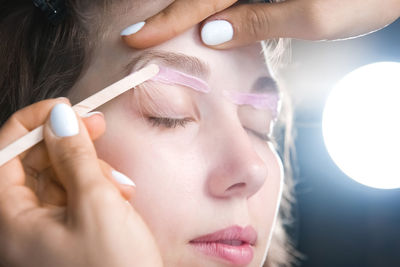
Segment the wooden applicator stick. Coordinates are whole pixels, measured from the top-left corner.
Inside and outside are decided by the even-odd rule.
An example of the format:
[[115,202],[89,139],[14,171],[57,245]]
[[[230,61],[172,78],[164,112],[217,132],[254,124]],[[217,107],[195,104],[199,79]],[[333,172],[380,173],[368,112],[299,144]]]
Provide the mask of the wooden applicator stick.
[[[72,107],[80,117],[81,116],[91,111],[104,104],[125,92],[156,76],[159,72],[159,68],[156,64],[151,64],[136,72],[131,74],[106,88],[96,93],[77,104]],[[0,167],[17,156],[43,140],[43,124],[4,148],[0,150]]]

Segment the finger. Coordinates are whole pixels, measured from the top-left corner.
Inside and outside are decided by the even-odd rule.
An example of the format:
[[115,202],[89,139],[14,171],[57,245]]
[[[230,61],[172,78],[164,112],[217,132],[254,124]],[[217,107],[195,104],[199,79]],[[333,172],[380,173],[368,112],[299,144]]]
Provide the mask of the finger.
[[117,187],[123,197],[128,201],[129,201],[134,198],[135,190],[136,186],[132,180],[121,173],[117,171],[109,165],[109,164],[102,160],[100,160],[99,159],[100,165],[105,176],[113,183],[115,187]]
[[[32,130],[44,123],[52,107],[57,103],[69,103],[68,99],[64,98],[45,100],[31,105],[20,110],[13,114],[7,121],[0,130],[0,147],[2,148],[23,136]],[[19,157],[12,160],[0,167],[0,173],[1,177],[7,177],[7,179],[0,179],[0,192],[9,186],[16,185],[23,185],[25,182],[25,176],[22,164],[19,159],[23,159],[28,152],[24,152]]]
[[[34,191],[43,205],[49,205],[64,206],[67,204],[66,194],[65,190],[55,174],[51,165],[46,148],[45,144],[43,143],[36,147],[27,155],[23,161],[26,174],[26,185]],[[98,112],[93,112],[82,118],[83,121],[90,136],[91,140],[95,140],[103,134],[105,130],[105,122],[103,113]],[[115,181],[111,174],[112,169],[108,164],[101,160],[100,161],[103,172],[109,179],[119,190],[122,196],[127,200],[133,199],[134,190],[131,186],[119,183]]]
[[49,118],[44,127],[44,138],[48,151],[50,160],[57,176],[67,193],[68,199],[68,214],[72,224],[78,225],[89,226],[88,222],[99,216],[104,216],[104,211],[120,202],[123,198],[117,189],[103,174],[94,146],[82,121],[68,105],[64,104],[58,104],[52,110]]
[[89,187],[93,184],[104,184],[105,179],[100,179],[103,177],[97,157],[96,152],[87,130],[82,121],[76,114],[70,106],[65,104],[58,104],[51,111],[49,119],[45,124],[43,133],[50,161],[54,170],[60,181],[68,193],[81,193],[80,191]]
[[61,98],[44,100],[33,104],[22,109],[14,113],[6,122],[3,126],[0,131],[0,147],[4,147],[18,139],[32,130],[45,123],[49,113],[53,106],[58,103],[69,103],[69,99],[63,97]]
[[[0,225],[5,226],[10,226],[14,225],[16,216],[24,214],[24,211],[31,210],[38,207],[39,203],[38,199],[31,189],[25,186],[25,174],[23,166],[20,160],[27,153],[23,153],[20,157],[14,159],[0,167]],[[0,147],[4,147],[45,122],[49,112],[56,103],[65,102],[69,101],[65,98],[60,99],[54,99],[42,101],[29,106],[14,113],[10,118],[3,126],[0,131]]]
[[83,117],[82,118],[83,123],[84,123],[89,134],[91,140],[93,141],[97,139],[104,134],[106,127],[106,125],[103,113],[96,111],[97,112],[92,112]]
[[62,185],[55,179],[56,175],[53,168],[48,168],[40,173],[36,180],[37,184],[35,188],[35,192],[38,197],[40,202],[42,206],[67,206],[67,197],[66,192]]
[[[35,185],[34,189],[42,205],[61,206],[67,206],[67,197],[66,192],[63,187],[56,179],[56,175],[53,168],[49,168],[44,171],[40,173],[36,180],[37,184]],[[112,176],[114,170],[110,165],[103,161],[99,159],[99,163],[104,175],[109,179],[120,192],[123,197],[128,201],[132,200],[134,196],[135,191],[134,184],[129,178],[121,179],[121,173],[116,177]]]
[[[33,192],[28,188],[24,186],[11,186],[4,190],[0,194],[0,220],[1,230],[2,234],[16,233],[17,226],[19,222],[25,221],[24,217],[26,214],[30,214],[26,211],[32,211],[39,207],[39,202],[37,198]],[[0,177],[5,179],[9,177]]]
[[[50,160],[47,151],[46,145],[42,142],[37,145],[30,150],[22,161],[25,172],[25,185],[34,191],[42,204],[55,205],[61,206],[66,204],[65,190],[57,179],[57,176],[52,172],[48,172],[52,169]],[[100,137],[105,131],[105,124],[104,115],[99,112],[92,112],[83,117],[82,119],[89,133],[91,140],[94,140]]]
[[258,4],[240,5],[229,8],[208,18],[203,24],[201,31],[203,43],[210,47],[217,49],[226,49],[250,44],[259,41],[274,38],[293,38],[311,40],[330,40],[351,37],[366,33],[380,28],[394,21],[400,15],[394,7],[394,1],[376,1],[370,5],[365,5],[365,1],[359,0],[348,2],[348,6],[341,8],[343,1],[309,1],[289,0],[283,2],[268,4]]
[[[26,179],[31,179],[37,176],[44,170],[51,166],[46,147],[45,143],[40,143],[31,149],[26,155],[22,162],[27,173],[30,174]],[[93,141],[97,139],[104,134],[106,126],[104,116],[101,112],[92,112],[81,118],[85,125],[88,132],[91,140]]]
[[301,10],[295,10],[297,5],[291,4],[299,1],[289,1],[280,3],[268,4],[254,4],[236,5],[210,17],[203,23],[201,30],[201,35],[203,43],[208,46],[217,49],[226,49],[234,47],[243,46],[259,41],[264,40],[269,38],[293,36],[299,26],[293,23],[296,18],[290,17],[297,12],[301,12]]
[[196,0],[176,0],[169,6],[154,16],[146,20],[145,24],[139,23],[133,25],[125,29],[121,34],[125,43],[134,48],[141,49],[157,45],[172,38],[197,24],[209,16],[218,12],[234,4],[238,0],[204,0],[200,1]]

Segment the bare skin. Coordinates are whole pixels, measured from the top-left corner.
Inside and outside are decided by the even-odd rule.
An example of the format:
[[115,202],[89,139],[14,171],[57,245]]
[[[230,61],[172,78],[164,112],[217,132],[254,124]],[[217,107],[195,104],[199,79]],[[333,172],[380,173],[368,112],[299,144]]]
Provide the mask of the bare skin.
[[[112,167],[98,159],[92,142],[105,132],[105,122],[102,114],[96,114],[88,118],[78,119],[80,128],[79,134],[71,137],[59,138],[53,133],[49,124],[48,115],[54,105],[61,102],[70,104],[66,98],[41,101],[15,113],[0,130],[0,147],[4,146],[40,125],[45,123],[44,132],[45,142],[3,165],[0,170],[0,252],[2,263],[7,266],[131,266],[131,262],[137,262],[139,266],[161,266],[161,260],[152,235],[138,213],[126,201],[134,197],[134,188],[121,185],[111,178]],[[37,190],[44,186],[31,186],[35,183],[28,184],[28,180],[36,180],[35,176],[44,174],[47,178],[44,187],[51,187],[52,190]],[[45,195],[46,191],[53,192]]]
[[355,0],[351,1],[329,0],[291,0],[280,3],[271,3],[248,4],[232,6],[238,0],[206,0],[202,1],[190,0],[176,0],[165,9],[148,19],[144,27],[135,34],[122,37],[126,44],[134,48],[142,49],[154,46],[172,38],[204,20],[203,24],[213,20],[227,20],[233,25],[234,35],[231,41],[211,47],[218,49],[226,49],[246,45],[254,42],[271,38],[284,37],[311,40],[332,40],[353,37],[377,30],[395,21],[400,15],[400,0],[387,0],[383,1],[373,0]]

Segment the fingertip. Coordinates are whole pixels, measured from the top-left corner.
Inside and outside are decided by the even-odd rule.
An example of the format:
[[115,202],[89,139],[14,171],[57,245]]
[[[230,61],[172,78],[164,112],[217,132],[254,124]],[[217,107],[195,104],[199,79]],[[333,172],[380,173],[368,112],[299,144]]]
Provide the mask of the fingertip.
[[131,25],[122,30],[120,34],[122,39],[125,43],[127,45],[133,48],[138,49],[143,49],[149,47],[148,43],[146,42],[149,30],[148,29],[147,24],[145,21],[141,21]]
[[169,40],[182,33],[191,27],[195,25],[204,19],[210,14],[206,12],[206,14],[200,10],[194,13],[188,13],[188,9],[193,10],[193,5],[189,5],[186,1],[176,1],[158,13],[148,19],[144,22],[139,22],[127,27],[121,32],[121,36],[124,42],[129,46],[135,49],[143,49],[155,46]]
[[131,204],[130,201],[131,201],[135,198],[136,188],[129,186],[125,186],[121,185],[119,189],[121,193],[125,200]]
[[[284,37],[287,26],[290,16],[289,9],[282,3],[267,4],[265,3],[242,4],[228,8],[208,18],[202,25],[202,38],[204,44],[209,47],[215,49],[226,49],[244,46],[260,41],[279,36]],[[203,33],[205,31],[209,31],[208,35]],[[204,35],[209,38],[204,38]]]
[[132,200],[134,196],[136,191],[136,187],[134,182],[129,178],[125,175],[117,171],[107,163],[104,161],[100,159],[99,162],[102,169],[103,173],[109,180],[118,190],[123,198],[128,201]]
[[55,99],[58,101],[56,102],[60,101],[67,104],[71,105],[71,104],[70,100],[66,97],[59,97]]
[[131,25],[126,28],[121,32],[121,36],[131,36],[138,32],[144,27],[146,23],[145,21],[141,21]]
[[81,117],[83,122],[84,123],[89,134],[92,140],[96,140],[98,138],[103,135],[106,129],[106,122],[103,113],[96,111],[97,112],[92,112],[85,115]]
[[138,32],[128,35],[122,35],[121,33],[121,37],[124,43],[128,46],[135,49],[145,49],[159,44],[169,39],[166,35],[166,32],[160,27],[155,27],[146,23],[146,26]]
[[136,184],[133,182],[134,181],[122,173],[117,171],[114,168],[112,171],[111,169],[111,174],[118,187],[120,192],[125,199],[129,201],[133,198],[135,190],[136,190]]
[[92,111],[94,112],[90,112],[85,114],[80,117],[83,119],[87,119],[96,117],[100,117],[104,118],[104,114],[102,112],[98,111]]
[[216,19],[212,20],[207,20],[202,26],[200,31],[201,39],[204,44],[209,47],[215,48],[228,42],[232,40],[234,36],[234,30],[233,26],[231,22],[225,19]]
[[144,49],[156,45],[162,41],[158,41],[162,35],[159,31],[160,31],[159,27],[154,28],[153,24],[154,24],[152,18],[147,19],[149,20],[136,23],[125,28],[121,33],[121,37],[125,44],[132,48],[137,49]]
[[111,173],[114,179],[120,184],[124,186],[136,187],[136,184],[129,178],[125,175],[120,172],[116,171],[117,170],[112,170]]
[[206,46],[213,49],[222,50],[233,48],[241,45],[236,44],[240,34],[237,34],[241,32],[240,23],[238,23],[238,19],[235,15],[236,6],[230,7],[209,17],[203,21],[200,27],[200,36],[203,43]]
[[78,135],[80,130],[79,123],[78,119],[75,112],[68,104],[64,103],[57,103],[52,109],[50,114],[49,123],[50,128],[52,131],[52,133],[58,137],[69,137],[73,136]]
[[[89,132],[86,126],[84,119],[77,114],[72,107],[65,103],[59,103],[54,105],[50,112],[49,116],[44,125],[43,131],[43,135],[45,143],[49,152],[52,151],[57,155],[63,154],[62,150],[68,150],[72,147],[76,147],[76,146],[88,148],[90,150],[94,149],[90,137]],[[92,118],[89,118],[90,122],[97,124],[99,119],[102,120],[101,116],[98,115]]]
[[[143,45],[140,45],[140,39],[136,38],[136,35],[124,35],[126,36],[121,35],[121,38],[126,45],[134,49],[142,49],[147,47],[143,47]],[[138,41],[139,39],[139,43]]]

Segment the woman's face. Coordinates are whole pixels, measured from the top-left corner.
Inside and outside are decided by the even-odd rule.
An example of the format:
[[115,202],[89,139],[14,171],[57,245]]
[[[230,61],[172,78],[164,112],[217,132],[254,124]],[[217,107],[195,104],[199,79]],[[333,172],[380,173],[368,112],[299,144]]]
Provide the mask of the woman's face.
[[[202,93],[181,85],[156,82],[131,90],[98,109],[104,113],[107,124],[107,131],[95,144],[99,157],[131,178],[137,186],[135,198],[130,202],[147,223],[155,237],[166,266],[260,266],[264,260],[276,215],[282,187],[282,170],[280,161],[272,145],[262,137],[269,133],[273,120],[273,111],[256,109],[248,105],[237,105],[226,96],[227,92],[262,93],[275,89],[263,60],[260,44],[226,51],[211,50],[202,45],[198,36],[198,26],[166,43],[144,51],[135,51],[123,46],[118,33],[132,22],[132,17],[137,17],[139,12],[135,12],[115,25],[116,29],[106,36],[95,52],[89,69],[72,91],[70,97],[74,100],[80,100],[112,83],[126,75],[125,65],[136,69],[151,62],[180,71],[204,80],[212,90],[208,93]],[[143,20],[151,14],[141,14]]]

